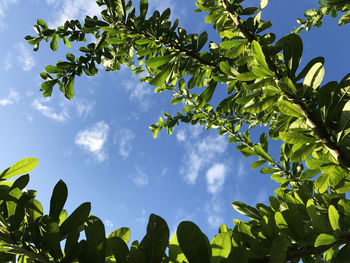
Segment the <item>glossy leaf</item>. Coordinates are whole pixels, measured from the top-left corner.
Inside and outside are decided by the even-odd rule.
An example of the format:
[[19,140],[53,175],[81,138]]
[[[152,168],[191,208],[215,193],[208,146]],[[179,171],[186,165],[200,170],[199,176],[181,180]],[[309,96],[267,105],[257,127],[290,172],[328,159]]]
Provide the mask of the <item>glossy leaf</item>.
[[209,263],[211,256],[211,248],[208,239],[194,223],[187,221],[182,221],[179,225],[176,232],[179,244],[181,249],[187,258],[189,263]]
[[2,180],[6,180],[15,176],[25,174],[31,172],[37,165],[39,161],[38,159],[34,158],[26,158],[19,161],[10,167],[3,171],[0,175],[0,181]]
[[61,180],[55,185],[50,201],[50,210],[49,214],[51,218],[57,222],[59,222],[59,217],[62,210],[66,201],[68,194],[68,190],[66,184]]
[[329,221],[331,225],[333,230],[336,231],[336,230],[340,230],[339,223],[339,214],[336,208],[332,205],[331,204],[328,208],[328,213]]
[[233,208],[240,213],[249,217],[253,219],[261,220],[259,219],[261,219],[261,215],[260,215],[258,210],[255,208],[245,204],[239,201],[236,201],[232,203]]
[[145,60],[146,65],[150,67],[151,68],[155,69],[169,62],[173,57],[173,55],[166,55],[168,56],[154,57],[147,60]]
[[321,233],[323,234],[319,234],[316,239],[315,242],[314,246],[317,247],[325,245],[329,245],[335,242],[336,240],[336,238],[332,235]]

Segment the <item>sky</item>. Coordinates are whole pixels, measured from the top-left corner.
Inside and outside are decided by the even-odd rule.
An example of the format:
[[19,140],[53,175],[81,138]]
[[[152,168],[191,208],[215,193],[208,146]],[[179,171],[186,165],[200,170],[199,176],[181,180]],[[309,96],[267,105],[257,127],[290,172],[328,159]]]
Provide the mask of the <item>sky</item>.
[[[266,175],[262,175],[249,167],[255,158],[244,159],[233,144],[228,144],[226,136],[219,136],[215,130],[207,131],[200,126],[178,125],[171,136],[162,131],[155,140],[147,127],[156,122],[163,112],[174,113],[182,108],[170,104],[171,94],[154,94],[152,87],[142,82],[127,69],[122,68],[119,72],[107,73],[101,70],[98,76],[77,78],[75,82],[75,96],[70,102],[56,89],[49,99],[43,98],[40,91],[41,79],[39,75],[47,64],[54,64],[68,52],[73,52],[60,43],[58,51],[52,52],[44,42],[37,53],[23,39],[25,35],[34,34],[33,26],[37,18],[43,19],[51,26],[61,25],[66,19],[79,18],[100,13],[94,0],[0,0],[0,31],[1,35],[0,50],[0,140],[1,150],[0,169],[4,169],[22,158],[35,157],[39,159],[39,165],[31,174],[31,181],[28,188],[38,190],[37,198],[43,204],[45,212],[49,212],[49,200],[54,186],[61,178],[68,186],[69,193],[66,208],[70,213],[80,204],[87,201],[92,202],[92,213],[100,218],[105,224],[107,234],[118,227],[131,227],[132,240],[141,240],[145,233],[149,214],[154,213],[166,219],[172,235],[182,220],[194,221],[211,239],[217,232],[222,223],[233,229],[233,218],[246,219],[232,209],[231,201],[242,201],[251,205],[261,202],[265,203],[278,185]],[[326,18],[323,28],[301,33],[304,45],[303,65],[316,56],[324,56],[326,73],[324,81],[339,80],[348,72],[350,57],[347,47],[349,40],[347,26],[337,27],[337,20]],[[262,19],[273,21],[272,32],[276,33],[277,39],[293,30],[297,20],[308,8],[317,7],[317,1],[270,0],[268,7],[263,12]],[[204,14],[193,13],[195,0],[149,0],[150,10],[172,8],[171,19],[179,18],[181,26],[195,34],[207,29],[212,40],[219,41],[210,25],[204,23]],[[271,154],[278,156],[278,142],[273,142]],[[258,5],[259,1],[248,0],[245,4]]]

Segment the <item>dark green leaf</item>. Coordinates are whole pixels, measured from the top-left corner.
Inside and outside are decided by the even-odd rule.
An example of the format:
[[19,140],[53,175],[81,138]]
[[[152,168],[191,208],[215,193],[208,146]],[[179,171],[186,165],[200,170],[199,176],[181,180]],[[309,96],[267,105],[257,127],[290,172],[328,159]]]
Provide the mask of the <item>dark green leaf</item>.
[[66,201],[68,194],[68,190],[66,184],[61,180],[55,185],[50,201],[50,210],[49,214],[51,218],[57,222],[59,222],[59,217],[62,210]]
[[179,244],[181,249],[190,263],[209,263],[211,256],[211,248],[208,239],[201,231],[198,226],[193,223],[189,221],[182,221],[178,227],[176,232]]
[[312,143],[308,143],[303,145],[297,150],[292,154],[291,159],[294,162],[301,162],[306,160],[312,153],[316,147],[316,144]]
[[88,257],[90,262],[103,263],[105,263],[105,253],[106,245],[105,230],[104,225],[101,220],[94,216],[90,216],[85,224],[85,232],[87,240],[88,253]]
[[174,56],[172,55],[166,55],[168,56],[155,57],[145,60],[146,65],[150,67],[151,68],[155,69],[169,62]]
[[261,219],[261,215],[260,215],[258,210],[255,208],[245,204],[239,201],[236,201],[232,203],[233,208],[240,213],[249,217],[253,219],[261,220],[259,219]]

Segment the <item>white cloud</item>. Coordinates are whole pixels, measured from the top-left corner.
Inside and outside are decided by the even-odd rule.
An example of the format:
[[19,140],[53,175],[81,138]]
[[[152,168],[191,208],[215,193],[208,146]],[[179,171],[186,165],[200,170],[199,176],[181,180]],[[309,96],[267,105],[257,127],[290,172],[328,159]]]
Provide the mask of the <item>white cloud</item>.
[[[32,107],[33,107],[37,110],[43,115],[56,121],[60,122],[64,122],[69,118],[69,114],[68,113],[67,108],[63,108],[61,113],[56,113],[54,109],[50,107],[43,104],[44,103],[43,99],[42,101],[40,101],[37,99],[35,99],[32,103]],[[48,100],[44,101],[46,102],[50,101]]]
[[140,169],[136,165],[136,173],[134,173],[129,176],[133,181],[136,185],[140,186],[144,186],[148,184],[148,176]]
[[22,42],[20,42],[15,45],[16,53],[18,53],[17,60],[18,65],[25,71],[30,71],[35,65],[35,60],[33,54],[33,52]]
[[4,20],[6,16],[7,10],[8,9],[10,5],[15,4],[19,3],[18,2],[17,0],[0,0],[0,30],[6,29],[7,25],[3,20]]
[[88,15],[90,16],[99,15],[102,9],[97,5],[95,0],[46,0],[47,4],[54,8],[52,14],[53,18],[48,25],[51,27],[56,27],[64,24],[65,21],[73,19],[80,19]]
[[11,89],[8,95],[4,98],[0,99],[0,105],[3,106],[14,104],[16,102],[20,99],[20,97],[17,91],[16,91],[12,89]]
[[13,62],[14,58],[13,54],[10,52],[8,52],[4,59],[4,70],[6,71],[10,70],[13,66]]
[[176,133],[176,137],[178,141],[183,142],[184,142],[186,137],[185,136],[185,131],[182,129],[178,130]]
[[145,209],[142,209],[141,214],[141,215],[142,216],[135,218],[135,222],[136,221],[139,223],[143,223],[143,224],[147,222],[147,213]]
[[206,203],[205,209],[204,209],[207,215],[207,222],[211,228],[216,229],[218,229],[220,225],[224,222],[223,211],[223,209],[221,205],[222,201],[218,196],[214,195],[213,195],[209,202]]
[[[213,136],[208,136],[203,139],[192,139],[185,144],[186,153],[185,154],[184,168],[180,171],[184,176],[185,181],[190,184],[194,184],[195,183],[200,171],[217,160],[227,149],[227,144],[225,136],[219,136],[215,135]],[[186,137],[191,138],[191,134]]]
[[138,82],[138,80],[134,75],[132,78],[128,80],[123,82],[122,85],[125,89],[127,91],[130,93],[130,100],[136,101],[139,105],[143,111],[147,111],[151,103],[150,101],[150,97],[153,93],[153,91],[152,87],[151,87],[145,83]]
[[77,114],[79,118],[81,118],[86,119],[89,115],[94,107],[96,103],[95,101],[90,101],[83,99],[74,98],[72,102],[71,100],[69,103],[73,103],[76,109]]
[[107,219],[105,220],[104,221],[104,225],[108,228],[113,228],[114,226],[114,224],[112,220],[108,219]]
[[240,159],[238,166],[238,177],[240,178],[244,177],[245,173],[245,171],[244,162],[241,160]]
[[227,169],[226,165],[222,163],[216,163],[209,168],[206,174],[207,184],[209,194],[210,193],[215,194],[221,190],[225,181]]
[[109,125],[104,122],[105,121],[101,121],[96,123],[92,127],[85,130],[79,131],[75,138],[75,144],[79,145],[80,146],[88,152],[92,154],[97,161],[102,162],[107,158],[107,155],[105,151],[104,146],[107,140],[108,136],[109,129]]
[[122,158],[125,159],[127,158],[132,150],[132,141],[134,140],[135,136],[134,132],[131,130],[126,128],[124,129],[119,130],[118,134],[116,134],[115,142],[118,146],[119,148],[119,153]]

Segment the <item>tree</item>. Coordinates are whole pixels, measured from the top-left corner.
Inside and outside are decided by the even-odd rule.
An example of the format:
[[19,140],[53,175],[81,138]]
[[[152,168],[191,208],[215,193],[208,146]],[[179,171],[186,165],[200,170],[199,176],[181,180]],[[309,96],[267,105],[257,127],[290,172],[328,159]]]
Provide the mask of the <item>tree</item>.
[[[31,158],[23,159],[0,174],[0,223],[1,261],[6,262],[125,262],[256,262],[347,262],[350,255],[350,201],[345,197],[350,188],[350,137],[350,74],[346,75],[340,82],[334,81],[321,85],[325,73],[323,57],[314,58],[302,69],[298,69],[303,50],[302,41],[298,34],[301,30],[322,25],[323,16],[330,14],[336,18],[338,12],[345,13],[339,20],[340,26],[350,22],[350,5],[344,0],[319,0],[319,9],[307,10],[304,20],[299,19],[300,27],[276,42],[274,33],[265,33],[272,23],[261,19],[261,13],[269,1],[261,0],[260,7],[242,8],[242,0],[197,0],[198,12],[209,12],[205,22],[212,24],[223,42],[219,43],[210,42],[206,51],[201,51],[208,41],[207,33],[189,34],[175,22],[169,21],[170,9],[165,10],[161,15],[158,11],[147,17],[148,0],[140,0],[138,16],[130,0],[96,0],[104,9],[100,18],[86,16],[84,24],[72,19],[56,29],[50,29],[44,21],[39,19],[34,27],[38,35],[25,37],[37,52],[42,40],[49,41],[54,52],[60,39],[68,46],[73,42],[83,42],[87,33],[97,40],[79,48],[83,55],[78,57],[68,52],[66,60],[46,67],[40,75],[44,80],[41,86],[44,96],[50,96],[56,84],[69,100],[74,96],[74,78],[84,73],[90,77],[98,73],[97,64],[103,64],[107,71],[119,70],[122,64],[128,67],[136,74],[145,73],[141,80],[155,86],[155,92],[173,92],[172,104],[183,103],[185,108],[174,117],[167,113],[150,129],[155,137],[164,128],[171,134],[173,127],[180,122],[204,125],[207,129],[216,128],[220,135],[228,134],[228,142],[238,144],[237,149],[246,157],[252,156],[256,159],[252,164],[253,169],[260,167],[261,174],[271,174],[271,178],[280,184],[266,205],[258,203],[255,208],[239,202],[233,202],[234,208],[251,219],[247,222],[236,220],[234,230],[222,225],[211,243],[194,223],[186,221],[180,223],[176,233],[169,243],[169,230],[165,221],[159,216],[151,215],[145,236],[139,244],[136,240],[128,247],[130,230],[126,228],[117,229],[106,238],[103,224],[97,217],[90,215],[90,203],[81,204],[69,217],[63,208],[67,197],[67,186],[61,181],[56,184],[50,202],[50,213],[44,216],[40,202],[35,199],[35,191],[24,189],[29,180],[28,172],[36,166],[38,160]],[[221,83],[227,86],[227,96],[214,108],[210,103],[216,88]],[[268,138],[282,141],[280,160],[275,160],[268,152]],[[268,126],[268,135],[262,132],[259,142],[252,142],[250,131],[260,125]],[[25,173],[12,183],[5,180]],[[78,239],[83,229],[86,239]],[[199,95],[195,86],[204,89]],[[65,241],[63,251],[60,242]]]

